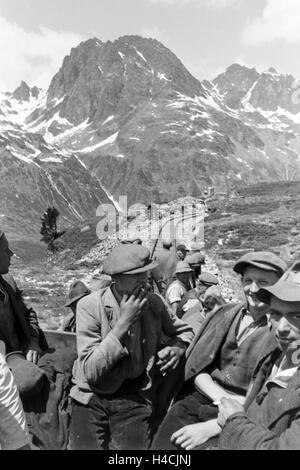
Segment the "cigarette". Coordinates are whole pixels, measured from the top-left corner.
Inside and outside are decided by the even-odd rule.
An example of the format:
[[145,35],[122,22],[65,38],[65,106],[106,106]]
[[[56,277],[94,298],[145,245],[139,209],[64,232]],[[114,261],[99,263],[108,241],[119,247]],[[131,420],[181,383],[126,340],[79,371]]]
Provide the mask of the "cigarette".
[[213,405],[218,406],[221,404],[221,401],[215,401],[214,400]]

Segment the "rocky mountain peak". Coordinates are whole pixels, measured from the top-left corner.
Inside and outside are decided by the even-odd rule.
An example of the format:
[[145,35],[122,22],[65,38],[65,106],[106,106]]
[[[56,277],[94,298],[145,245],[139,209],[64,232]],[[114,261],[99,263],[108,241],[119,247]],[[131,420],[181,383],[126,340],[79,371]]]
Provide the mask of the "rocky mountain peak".
[[66,57],[61,68],[52,80],[48,92],[48,102],[63,100],[60,109],[60,116],[75,125],[87,120],[95,122],[103,121],[112,115],[120,114],[125,115],[132,113],[133,108],[146,101],[152,100],[159,96],[177,92],[187,94],[191,96],[205,96],[201,83],[193,77],[175,55],[158,41],[137,36],[124,36],[116,40],[104,43],[95,38],[81,43],[77,48],[73,48],[70,55]]
[[30,88],[26,82],[24,81],[22,81],[18,88],[13,92],[13,97],[18,100],[21,101],[29,101],[30,97]]
[[273,67],[270,67],[267,72],[274,75],[278,75],[278,74],[277,70]]
[[17,89],[12,93],[12,97],[17,100],[21,102],[24,101],[29,101],[31,97],[36,98],[38,98],[39,95],[41,90],[37,87],[35,86],[31,88],[29,86],[25,81],[21,81],[21,83]]
[[219,75],[213,82],[217,87],[220,93],[224,96],[225,104],[233,109],[237,109],[241,106],[241,102],[243,98],[250,88],[252,87],[259,77],[259,74],[254,67],[251,69],[238,64],[234,64],[227,68],[227,69],[224,73]]

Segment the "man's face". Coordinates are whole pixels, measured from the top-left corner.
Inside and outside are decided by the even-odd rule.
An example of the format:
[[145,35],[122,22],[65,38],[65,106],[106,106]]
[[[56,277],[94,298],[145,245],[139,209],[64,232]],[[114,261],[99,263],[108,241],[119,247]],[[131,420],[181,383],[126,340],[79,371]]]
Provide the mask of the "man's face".
[[190,272],[184,272],[186,273],[181,273],[177,274],[178,279],[185,285],[188,285],[189,284],[191,275]]
[[116,287],[119,292],[123,294],[127,294],[130,295],[138,288],[144,288],[147,284],[148,274],[149,273],[146,272],[142,273],[129,275],[127,274],[117,276],[115,280],[116,282]]
[[184,260],[186,256],[186,252],[184,251],[178,250],[177,253],[177,257],[181,260],[183,261]]
[[10,250],[8,242],[5,236],[3,236],[0,240],[0,275],[8,273],[10,264],[10,260],[14,253]]
[[270,321],[274,330],[276,339],[281,350],[286,354],[292,355],[296,361],[295,366],[300,365],[300,355],[294,354],[300,347],[300,302],[287,302],[280,300],[273,296],[272,295],[270,306]]
[[197,290],[198,291],[200,295],[202,295],[206,292],[209,287],[208,285],[204,285],[199,279],[198,277],[195,282]]
[[253,266],[248,266],[244,271],[242,278],[242,285],[244,290],[245,296],[248,302],[249,307],[257,310],[266,308],[266,305],[258,299],[256,295],[259,289],[262,288],[273,285],[279,280],[279,275],[272,271],[267,271],[257,268]]

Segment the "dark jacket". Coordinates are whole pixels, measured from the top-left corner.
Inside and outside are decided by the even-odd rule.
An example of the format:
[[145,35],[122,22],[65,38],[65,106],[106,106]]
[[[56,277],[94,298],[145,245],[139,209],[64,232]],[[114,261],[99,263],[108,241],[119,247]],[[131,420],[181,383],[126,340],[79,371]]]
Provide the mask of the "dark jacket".
[[16,324],[17,333],[21,343],[22,350],[25,352],[32,338],[39,341],[40,337],[40,331],[37,316],[34,310],[26,306],[22,298],[22,291],[19,290],[14,279],[11,275],[7,274],[0,276],[0,281],[8,295],[10,299],[13,311],[14,311]]
[[[234,450],[300,450],[300,371],[299,369],[289,383],[282,399],[280,399],[281,404],[277,407],[264,425],[258,423],[258,417],[251,413],[251,405],[256,399],[271,371],[274,363],[280,353],[279,350],[273,348],[273,352],[260,362],[254,383],[249,394],[245,404],[245,413],[236,413],[229,418],[220,436],[220,448]],[[260,409],[256,407],[256,413]]]
[[187,352],[187,359],[185,369],[185,380],[188,380],[202,372],[205,369],[214,361],[222,345],[235,318],[245,306],[245,305],[241,303],[239,304],[229,304],[221,307],[218,311],[213,314],[209,314],[203,322]]

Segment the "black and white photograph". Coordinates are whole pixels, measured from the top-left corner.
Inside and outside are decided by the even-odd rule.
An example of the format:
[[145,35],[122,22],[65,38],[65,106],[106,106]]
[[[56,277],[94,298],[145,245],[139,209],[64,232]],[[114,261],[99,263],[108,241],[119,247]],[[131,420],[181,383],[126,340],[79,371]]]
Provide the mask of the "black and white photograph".
[[100,462],[111,466],[188,468],[200,461],[196,451],[300,450],[300,0],[51,0],[0,0],[0,450],[88,451],[103,450]]

